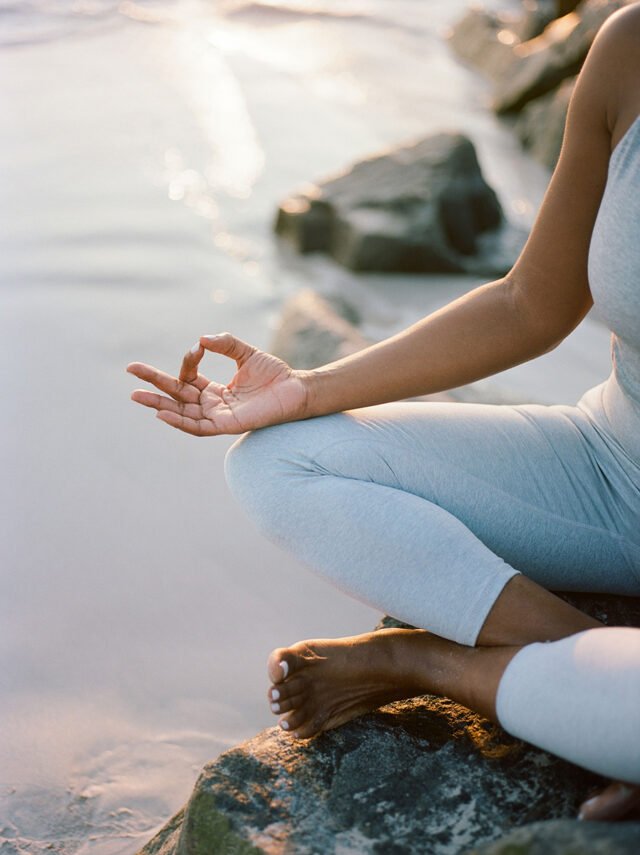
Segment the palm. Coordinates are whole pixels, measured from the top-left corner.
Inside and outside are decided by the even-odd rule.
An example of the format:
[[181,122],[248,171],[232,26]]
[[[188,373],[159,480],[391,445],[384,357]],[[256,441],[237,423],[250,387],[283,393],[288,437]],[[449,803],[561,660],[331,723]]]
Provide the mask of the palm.
[[211,380],[197,372],[197,366],[205,351],[185,355],[179,379],[141,363],[134,363],[128,367],[129,372],[150,383],[170,397],[144,390],[135,391],[131,397],[137,402],[157,410],[160,419],[181,430],[196,435],[236,434],[273,424],[302,417],[306,399],[305,387],[300,376],[285,363],[272,355],[261,352],[230,336],[226,340],[216,343],[215,350],[234,357],[239,367],[231,382],[226,386]]

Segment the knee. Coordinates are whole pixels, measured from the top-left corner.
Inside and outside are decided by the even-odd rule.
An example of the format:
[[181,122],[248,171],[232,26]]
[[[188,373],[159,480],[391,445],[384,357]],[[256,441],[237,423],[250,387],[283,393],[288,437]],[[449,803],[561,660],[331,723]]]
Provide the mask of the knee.
[[297,467],[292,450],[290,431],[283,430],[288,425],[280,425],[250,432],[239,438],[226,453],[224,468],[226,481],[232,494],[258,527],[273,539],[285,518],[291,478]]
[[273,539],[282,540],[292,520],[298,517],[308,498],[308,482],[327,471],[317,460],[327,446],[332,447],[341,435],[340,427],[343,423],[338,414],[311,420],[286,423],[257,430],[244,435],[229,449],[225,461],[225,475],[230,491],[261,530]]
[[274,452],[274,443],[269,440],[266,428],[245,434],[238,439],[229,449],[225,457],[224,465],[225,479],[230,490],[236,499],[244,504],[245,498],[259,488],[263,488],[274,481],[270,474],[276,459]]

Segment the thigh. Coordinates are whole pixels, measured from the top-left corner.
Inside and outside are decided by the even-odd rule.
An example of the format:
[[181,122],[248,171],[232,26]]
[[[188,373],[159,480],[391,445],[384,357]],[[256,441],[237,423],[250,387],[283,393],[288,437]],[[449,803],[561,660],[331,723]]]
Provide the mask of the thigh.
[[[259,431],[268,444],[275,443],[280,461],[284,446],[288,463],[311,471],[374,482],[411,493],[440,506],[461,520],[486,546],[518,570],[550,589],[608,591],[629,594],[640,593],[640,548],[629,538],[624,508],[628,509],[628,496],[621,506],[593,443],[589,441],[588,426],[576,422],[576,408],[525,406],[521,407],[407,402],[368,408]],[[408,537],[411,531],[411,520],[407,520]]]

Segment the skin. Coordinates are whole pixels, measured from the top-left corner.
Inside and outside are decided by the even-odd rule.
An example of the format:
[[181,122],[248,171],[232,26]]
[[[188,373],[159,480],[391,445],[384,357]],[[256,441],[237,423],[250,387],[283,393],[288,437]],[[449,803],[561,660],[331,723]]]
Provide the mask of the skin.
[[[476,289],[395,336],[354,355],[312,371],[299,371],[228,333],[203,337],[185,356],[177,378],[142,363],[132,363],[127,370],[159,391],[135,390],[131,399],[156,411],[158,420],[195,436],[237,434],[275,424],[442,391],[472,382],[536,357],[554,348],[578,325],[592,305],[587,273],[589,242],[605,185],[610,154],[640,113],[640,3],[615,13],[599,32],[580,75],[570,107],[562,153],[525,249],[508,275]],[[494,720],[496,692],[507,664],[524,644],[557,639],[601,625],[521,575],[509,581],[484,624],[475,648],[465,647],[422,630],[389,630],[347,638],[307,640],[272,652],[268,662],[270,706],[284,730],[299,738],[308,738],[394,700],[429,693],[445,695]],[[580,816],[585,819],[617,819],[640,813],[640,786],[614,781],[608,788],[582,805]],[[237,372],[228,385],[218,384],[199,373],[199,365],[207,350],[236,360]],[[470,342],[472,346],[458,349],[459,340]]]

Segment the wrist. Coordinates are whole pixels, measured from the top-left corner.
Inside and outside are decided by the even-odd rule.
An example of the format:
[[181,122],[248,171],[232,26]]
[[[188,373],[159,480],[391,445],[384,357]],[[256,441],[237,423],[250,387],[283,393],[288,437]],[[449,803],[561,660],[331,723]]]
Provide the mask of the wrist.
[[305,370],[299,369],[294,372],[301,385],[303,390],[303,394],[300,418],[303,419],[312,418],[321,414],[318,404],[318,376],[316,370]]

